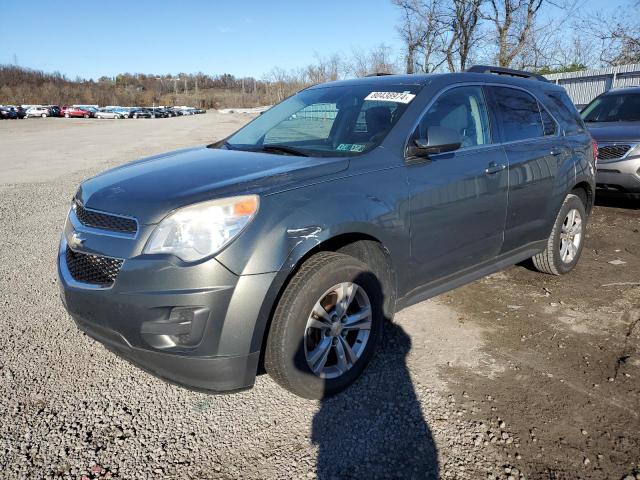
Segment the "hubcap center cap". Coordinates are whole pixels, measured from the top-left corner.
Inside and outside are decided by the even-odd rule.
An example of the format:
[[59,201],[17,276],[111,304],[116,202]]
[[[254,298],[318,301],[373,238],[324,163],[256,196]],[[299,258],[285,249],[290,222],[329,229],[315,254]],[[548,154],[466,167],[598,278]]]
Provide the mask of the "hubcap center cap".
[[331,327],[329,333],[330,336],[335,337],[339,336],[342,332],[343,328],[343,324],[339,321],[336,321],[331,324]]

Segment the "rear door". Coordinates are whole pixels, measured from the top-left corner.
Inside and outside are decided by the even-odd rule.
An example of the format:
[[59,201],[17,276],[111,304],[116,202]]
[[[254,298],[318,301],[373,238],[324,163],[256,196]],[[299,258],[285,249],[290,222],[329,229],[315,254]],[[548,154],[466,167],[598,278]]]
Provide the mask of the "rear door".
[[502,146],[493,142],[490,114],[482,86],[466,85],[452,88],[439,95],[423,115],[410,139],[427,138],[429,127],[440,126],[453,129],[460,133],[463,139],[462,147],[456,151],[432,155],[427,159],[408,159],[407,172],[410,191],[411,247],[414,287],[440,280],[491,259],[499,253],[502,245],[508,194],[507,160]]
[[[532,94],[520,88],[508,86],[490,86],[491,102],[497,115],[499,133],[508,159],[509,193],[508,207],[502,252],[513,251],[532,242],[542,240],[549,236],[549,218],[555,218],[556,179],[559,173],[559,167],[571,157],[571,152],[561,136],[558,124],[548,111],[542,106]],[[560,185],[564,190],[568,186]]]

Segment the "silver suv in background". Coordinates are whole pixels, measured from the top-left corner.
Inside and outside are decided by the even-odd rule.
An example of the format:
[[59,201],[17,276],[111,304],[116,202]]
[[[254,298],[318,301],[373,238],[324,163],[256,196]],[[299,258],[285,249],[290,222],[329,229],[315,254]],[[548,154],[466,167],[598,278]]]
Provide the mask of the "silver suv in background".
[[596,179],[598,188],[620,192],[640,195],[640,87],[631,87],[611,90],[599,96],[583,109],[581,115],[591,134],[598,144],[598,163]]

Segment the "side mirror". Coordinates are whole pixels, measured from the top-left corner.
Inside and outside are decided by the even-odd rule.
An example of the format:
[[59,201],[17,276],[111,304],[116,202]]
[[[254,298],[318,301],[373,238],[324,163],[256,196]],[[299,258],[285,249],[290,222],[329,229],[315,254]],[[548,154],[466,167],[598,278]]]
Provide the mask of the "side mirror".
[[435,126],[427,128],[427,139],[419,138],[414,140],[413,145],[408,145],[408,157],[427,157],[431,155],[453,151],[458,149],[462,144],[462,136],[456,131],[446,127]]

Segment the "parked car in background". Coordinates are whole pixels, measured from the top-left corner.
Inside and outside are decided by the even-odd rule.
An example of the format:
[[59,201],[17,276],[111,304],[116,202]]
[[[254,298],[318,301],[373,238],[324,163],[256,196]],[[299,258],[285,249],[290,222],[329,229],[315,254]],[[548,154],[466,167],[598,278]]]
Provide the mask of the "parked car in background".
[[40,117],[45,118],[49,116],[50,116],[50,110],[46,107],[41,106],[37,107],[31,107],[26,110],[25,114],[25,118],[34,117]]
[[55,105],[50,105],[46,107],[49,109],[51,118],[52,117],[60,117],[61,115],[61,110],[59,106]]
[[169,115],[159,107],[145,107],[142,109],[150,113],[150,118],[164,118]]
[[13,107],[17,115],[17,118],[20,119],[24,119],[26,116],[26,109],[25,109],[21,106],[15,106],[17,107]]
[[130,118],[130,109],[125,107],[111,107],[111,111],[118,113],[123,117],[121,118]]
[[137,108],[130,111],[130,118],[135,118],[133,119],[142,118],[151,118],[151,112],[147,110],[141,108]]
[[90,110],[78,107],[66,106],[61,109],[65,118],[90,118],[94,115]]
[[581,115],[591,134],[598,144],[598,160],[596,180],[598,188],[625,193],[640,194],[640,87],[630,87],[628,88],[614,89],[600,95],[584,108]]
[[116,111],[112,109],[104,108],[99,108],[95,113],[95,118],[101,119],[105,118],[112,119],[122,119],[126,117],[123,113]]
[[[226,139],[207,146],[180,150],[123,165],[84,181],[76,192],[61,238],[57,263],[63,303],[79,328],[122,356],[161,377],[197,390],[228,392],[252,387],[260,364],[283,387],[304,398],[325,398],[346,389],[360,377],[382,339],[384,322],[401,309],[530,258],[538,271],[558,275],[572,271],[580,258],[594,196],[595,159],[591,137],[563,88],[533,74],[494,67],[473,67],[470,72],[435,75],[378,76],[320,84],[303,90],[268,110]],[[328,121],[312,116],[320,107]]]
[[17,119],[18,117],[17,113],[12,107],[4,106],[0,106],[0,119]]

